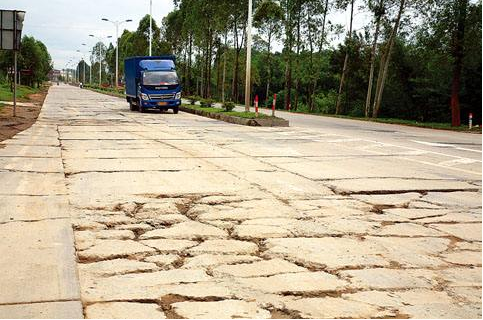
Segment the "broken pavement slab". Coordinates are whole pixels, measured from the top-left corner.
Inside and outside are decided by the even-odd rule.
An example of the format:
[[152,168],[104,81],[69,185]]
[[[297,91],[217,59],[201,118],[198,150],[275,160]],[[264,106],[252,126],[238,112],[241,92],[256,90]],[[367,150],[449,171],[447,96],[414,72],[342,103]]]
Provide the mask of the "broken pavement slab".
[[97,303],[87,306],[85,314],[87,319],[158,319],[166,319],[166,317],[160,306],[156,304],[150,303],[124,302],[109,302],[105,303]]
[[80,301],[61,301],[57,302],[46,302],[22,304],[0,305],[0,318],[21,319],[76,319],[83,318],[83,307]]
[[78,283],[72,230],[69,221],[64,219],[46,220],[35,222],[13,222],[0,225],[0,252],[2,252],[2,258],[0,262],[0,269],[4,275],[0,279],[0,287],[3,288],[0,297],[0,304],[26,303],[52,301],[74,301],[80,299],[79,287]]
[[363,178],[359,179],[334,180],[327,183],[329,185],[338,193],[343,194],[363,194],[370,193],[374,194],[397,193],[406,193],[414,191],[458,191],[462,190],[471,191],[478,191],[477,187],[466,182],[453,180],[423,180],[414,178],[412,179],[390,178]]
[[238,300],[222,300],[224,301],[206,302],[180,302],[172,304],[175,313],[184,318],[197,319],[227,319],[231,318],[262,319],[267,319],[271,317],[270,312],[259,307],[256,302],[249,302]]

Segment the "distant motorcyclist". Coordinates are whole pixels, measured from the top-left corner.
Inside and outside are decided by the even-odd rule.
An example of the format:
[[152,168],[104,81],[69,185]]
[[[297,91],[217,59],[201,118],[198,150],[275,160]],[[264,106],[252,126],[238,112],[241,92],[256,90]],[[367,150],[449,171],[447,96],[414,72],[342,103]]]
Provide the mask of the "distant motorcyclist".
[[83,84],[81,81],[79,84],[79,88],[83,89],[81,88],[83,88]]

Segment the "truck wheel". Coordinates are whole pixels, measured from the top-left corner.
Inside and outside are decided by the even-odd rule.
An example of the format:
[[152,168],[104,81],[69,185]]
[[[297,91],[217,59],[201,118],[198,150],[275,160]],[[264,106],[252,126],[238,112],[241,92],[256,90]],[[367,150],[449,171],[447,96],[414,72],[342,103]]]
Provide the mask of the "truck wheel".
[[139,112],[144,113],[146,112],[146,108],[145,108],[140,105],[139,108]]
[[178,114],[179,110],[179,107],[174,107],[173,109],[173,113],[176,114]]
[[135,104],[134,105],[132,101],[129,101],[130,112],[131,111],[135,111],[137,110],[137,106]]

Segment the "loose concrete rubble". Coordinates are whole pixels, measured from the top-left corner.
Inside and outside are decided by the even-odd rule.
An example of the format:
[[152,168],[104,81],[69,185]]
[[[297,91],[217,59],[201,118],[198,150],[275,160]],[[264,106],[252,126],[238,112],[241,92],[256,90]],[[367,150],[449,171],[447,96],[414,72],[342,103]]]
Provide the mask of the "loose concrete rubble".
[[186,114],[131,113],[122,100],[67,86],[53,87],[36,125],[9,143],[0,144],[0,179],[5,187],[0,190],[0,249],[2,253],[0,287],[0,315],[18,317],[158,318],[481,318],[481,168],[466,166],[462,172],[455,165],[442,174],[439,163],[454,158],[434,153],[326,132],[324,128],[253,128],[236,126]]

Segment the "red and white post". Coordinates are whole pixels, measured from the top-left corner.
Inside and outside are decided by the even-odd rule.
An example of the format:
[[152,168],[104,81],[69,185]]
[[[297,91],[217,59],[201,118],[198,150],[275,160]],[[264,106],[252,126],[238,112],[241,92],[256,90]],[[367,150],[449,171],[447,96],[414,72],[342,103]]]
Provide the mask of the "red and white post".
[[259,101],[258,95],[256,95],[255,98],[255,107],[256,117],[258,117],[259,111],[258,107]]
[[473,114],[471,113],[469,113],[469,128],[471,131],[473,124]]
[[275,117],[275,110],[276,104],[277,94],[274,94],[274,96],[272,106],[272,116]]

